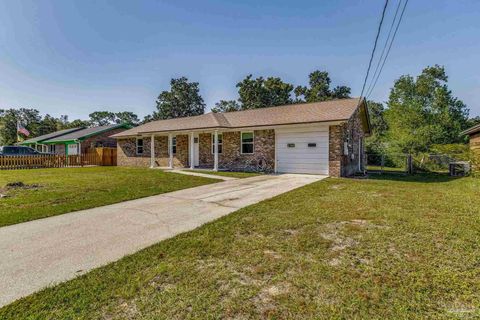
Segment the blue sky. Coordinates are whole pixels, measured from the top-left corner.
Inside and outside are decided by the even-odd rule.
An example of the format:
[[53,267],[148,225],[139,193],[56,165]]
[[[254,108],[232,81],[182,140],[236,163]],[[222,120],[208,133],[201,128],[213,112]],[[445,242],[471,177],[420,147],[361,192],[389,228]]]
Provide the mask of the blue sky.
[[[328,70],[334,85],[349,85],[353,96],[359,96],[384,0],[346,1],[257,1],[252,0],[232,1],[130,1],[2,0],[0,4],[0,108],[15,107],[33,107],[56,116],[67,114],[70,119],[85,118],[94,110],[131,111],[143,116],[154,111],[156,98],[160,91],[168,89],[171,77],[187,76],[190,80],[200,82],[201,93],[210,108],[219,99],[237,99],[236,83],[250,73],[256,76],[277,76],[296,85],[306,83],[308,74],[315,69]],[[470,107],[472,116],[480,115],[480,1],[410,0],[406,13],[388,61],[371,99],[385,102],[393,81],[403,74],[417,75],[426,65],[440,64],[446,66],[451,90]],[[390,0],[387,22],[392,16],[397,0]]]

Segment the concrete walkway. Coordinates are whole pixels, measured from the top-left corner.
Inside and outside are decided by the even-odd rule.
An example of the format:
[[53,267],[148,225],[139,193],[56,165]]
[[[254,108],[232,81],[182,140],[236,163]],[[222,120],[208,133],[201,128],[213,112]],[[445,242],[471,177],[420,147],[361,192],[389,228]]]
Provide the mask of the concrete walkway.
[[225,181],[217,183],[169,193],[66,214],[0,228],[0,306],[5,305],[19,298],[30,294],[47,286],[73,278],[92,269],[116,260],[165,239],[196,228],[203,224],[221,217],[241,208],[322,179],[325,176],[297,175],[286,174],[275,176],[263,176]]
[[209,174],[209,171],[205,170],[205,173],[201,172],[195,172],[178,169],[168,169],[163,171],[182,174],[187,175],[197,176],[222,180],[226,181],[239,179],[238,178],[232,177]]

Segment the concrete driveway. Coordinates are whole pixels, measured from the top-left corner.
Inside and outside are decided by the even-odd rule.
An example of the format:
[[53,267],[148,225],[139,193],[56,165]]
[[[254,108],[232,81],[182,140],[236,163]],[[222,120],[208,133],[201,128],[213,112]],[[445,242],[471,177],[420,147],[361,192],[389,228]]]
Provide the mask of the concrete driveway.
[[30,294],[47,286],[73,278],[92,269],[116,260],[165,239],[196,228],[203,224],[223,216],[244,207],[325,178],[321,176],[284,174],[276,176],[260,176],[249,178],[225,181],[213,184],[120,203],[71,213],[0,228],[0,306],[5,305],[19,298]]

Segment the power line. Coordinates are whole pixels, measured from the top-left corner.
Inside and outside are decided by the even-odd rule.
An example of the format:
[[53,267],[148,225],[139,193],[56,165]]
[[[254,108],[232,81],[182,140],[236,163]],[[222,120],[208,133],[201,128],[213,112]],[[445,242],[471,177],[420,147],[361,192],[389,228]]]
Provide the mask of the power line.
[[398,22],[394,33],[388,49],[386,54],[379,72],[373,84],[372,89],[368,92],[367,97],[372,93],[379,78],[384,66],[387,59],[389,55],[391,49],[398,30],[401,22],[404,15],[405,10],[409,0],[406,0],[404,5]]
[[371,81],[366,92],[367,92],[366,96],[368,96],[368,92],[371,90],[374,80],[375,79],[385,53],[385,51],[387,47],[390,40],[391,34],[394,28],[395,22],[396,22],[398,13],[402,3],[402,0],[398,0],[398,4],[395,13],[394,17],[390,26],[390,27],[387,38],[384,45],[379,59],[377,64]]
[[383,9],[380,22],[378,28],[372,52],[369,62],[366,75],[364,81],[361,92],[360,99],[363,97],[363,94],[365,87],[369,74],[372,62],[376,49],[377,44],[381,29],[384,19],[385,14],[388,4],[388,0],[386,0]]

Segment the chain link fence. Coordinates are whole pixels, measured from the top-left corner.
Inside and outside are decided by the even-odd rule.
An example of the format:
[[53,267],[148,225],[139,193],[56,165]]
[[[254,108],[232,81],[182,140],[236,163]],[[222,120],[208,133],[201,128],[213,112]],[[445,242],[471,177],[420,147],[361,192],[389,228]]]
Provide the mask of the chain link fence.
[[390,154],[367,154],[367,173],[380,173],[405,174],[412,173],[411,159],[411,155],[407,154],[395,153]]
[[367,172],[373,174],[380,174],[384,173],[397,174],[404,174],[402,175],[426,172],[437,173],[450,173],[452,165],[462,165],[466,168],[471,166],[475,167],[476,162],[462,154],[455,155],[439,154],[417,154],[388,153],[384,154],[367,154]]

